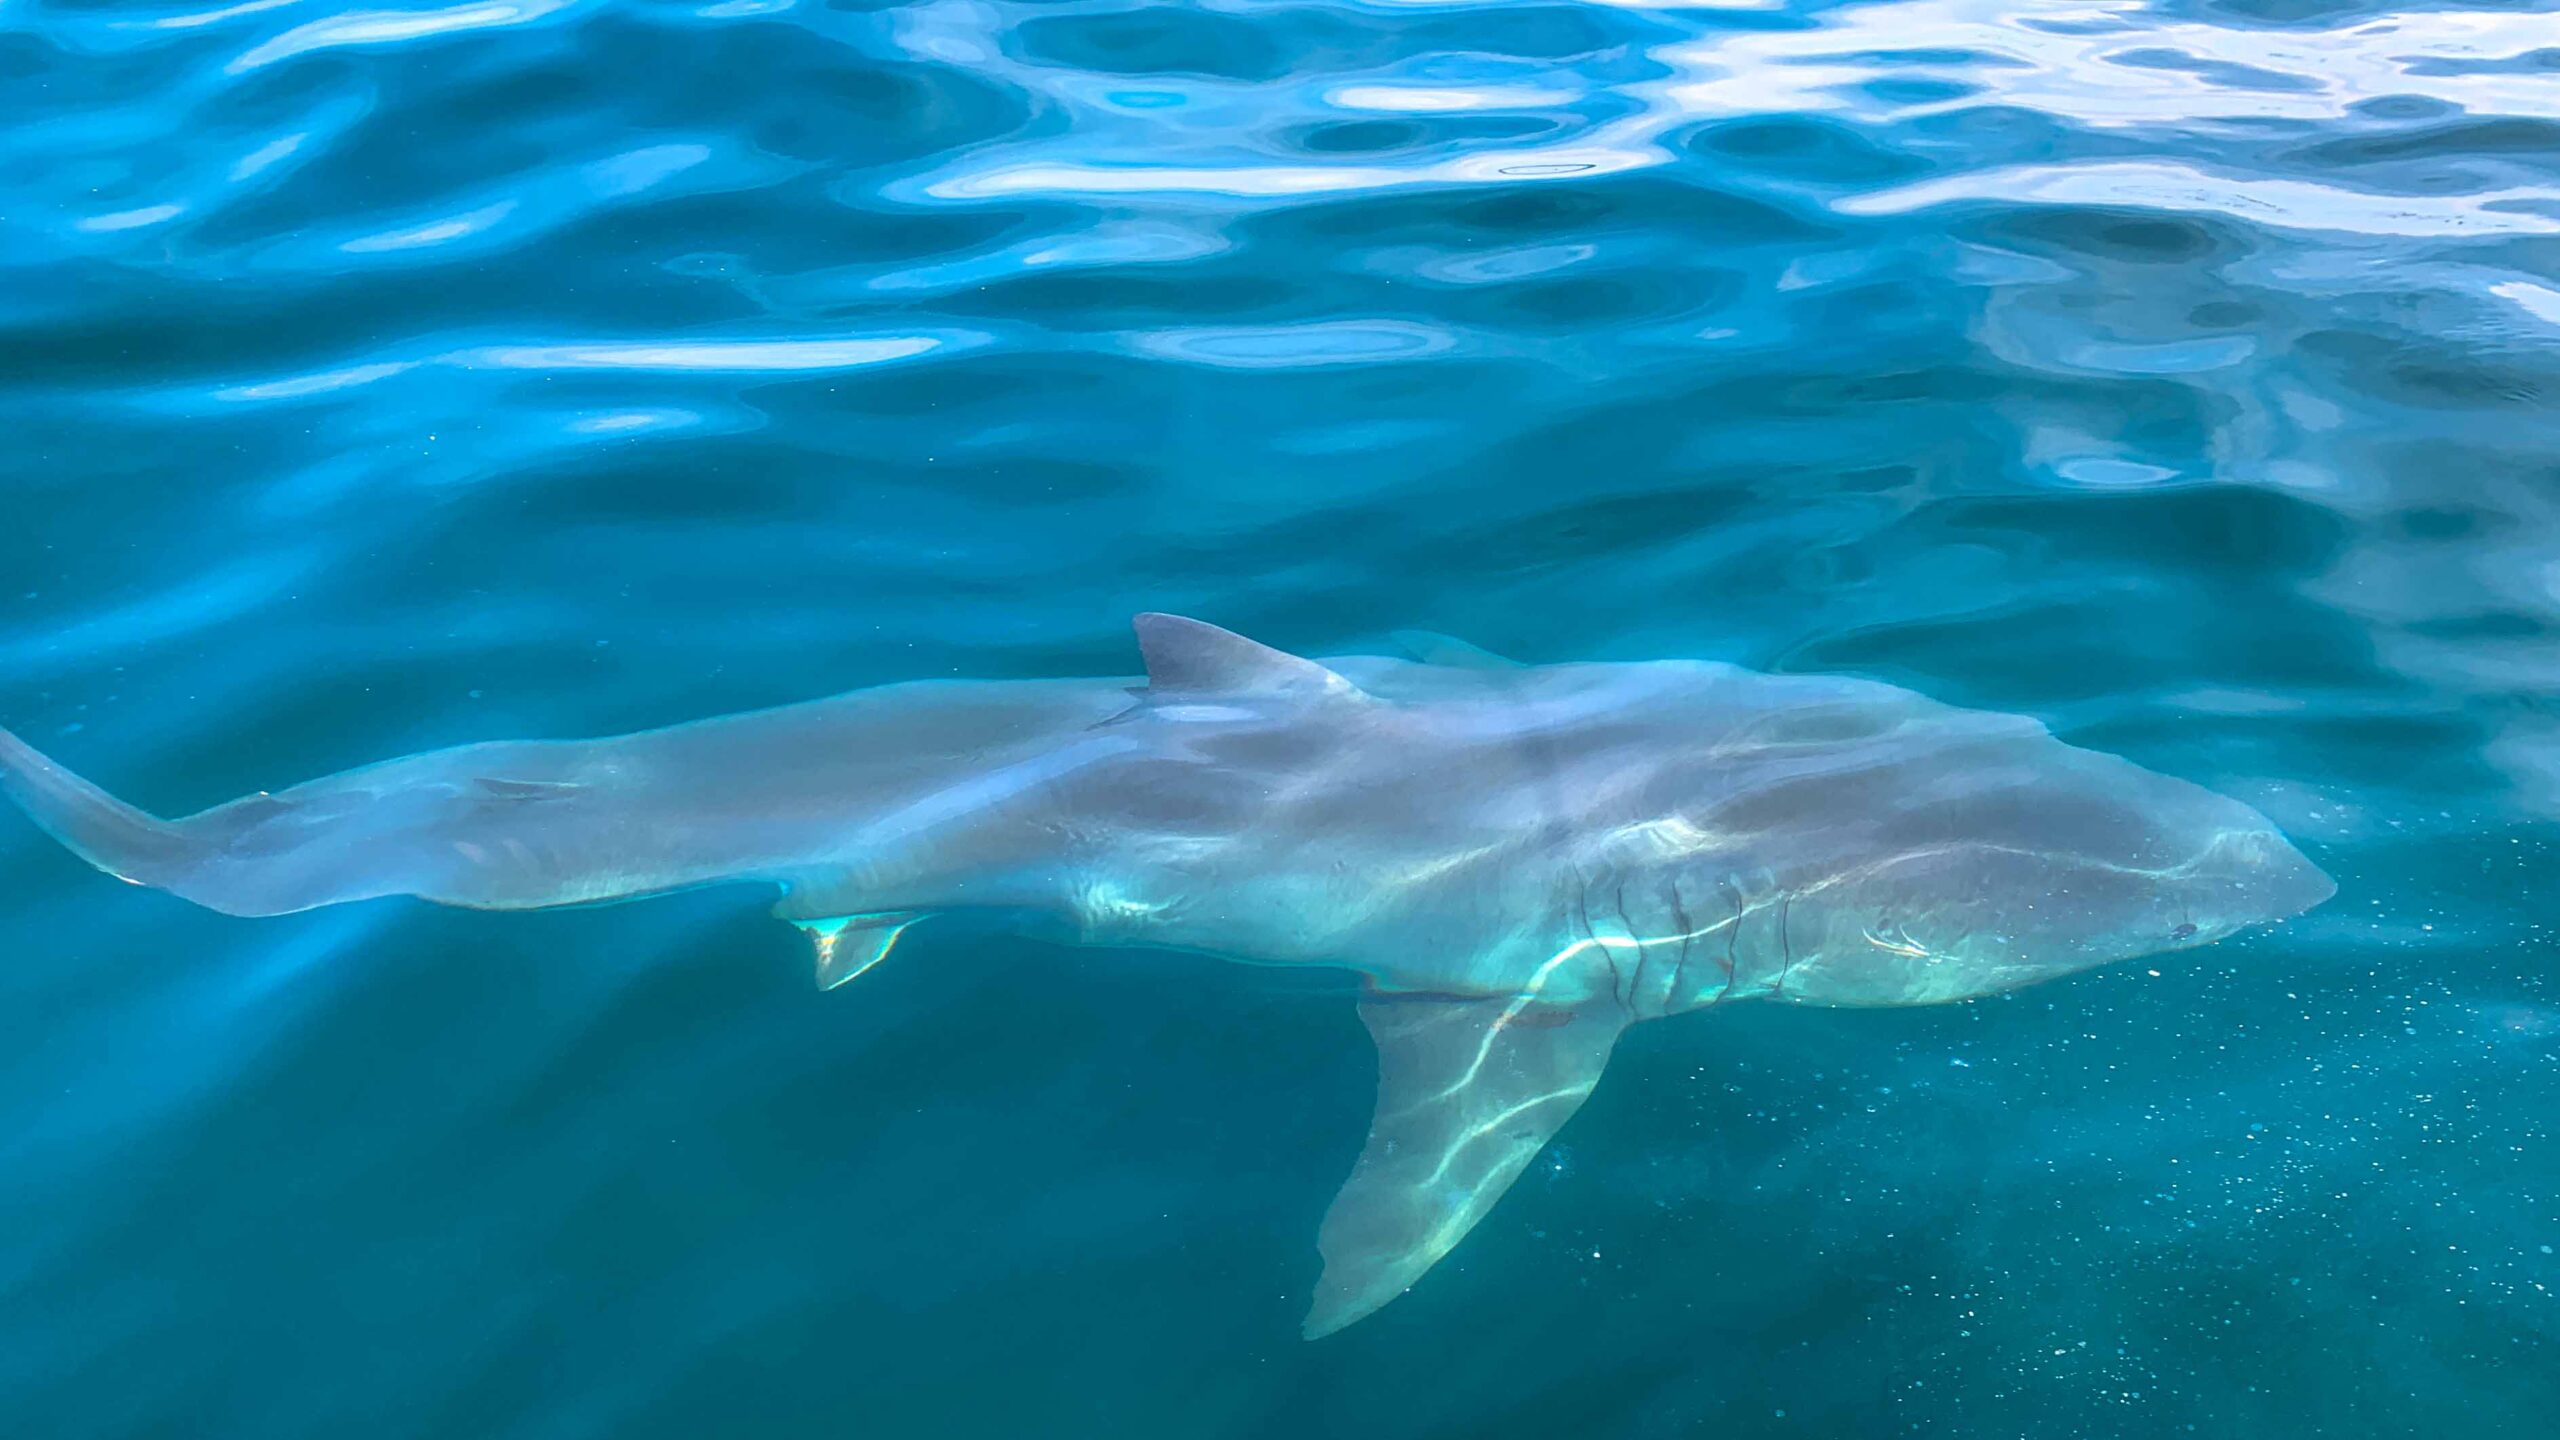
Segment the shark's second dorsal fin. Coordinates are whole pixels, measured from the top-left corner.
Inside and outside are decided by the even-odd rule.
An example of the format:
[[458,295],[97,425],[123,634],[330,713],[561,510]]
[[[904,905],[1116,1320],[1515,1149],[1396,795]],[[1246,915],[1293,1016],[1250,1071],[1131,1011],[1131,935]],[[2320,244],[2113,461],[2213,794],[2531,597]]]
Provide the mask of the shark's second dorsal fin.
[[1524,668],[1520,663],[1451,636],[1430,631],[1404,629],[1393,632],[1393,640],[1417,661],[1427,664],[1457,668],[1504,670]]
[[1283,652],[1204,622],[1170,614],[1150,612],[1136,616],[1133,622],[1147,670],[1149,697],[1230,695],[1365,698],[1364,693],[1339,674],[1315,662]]

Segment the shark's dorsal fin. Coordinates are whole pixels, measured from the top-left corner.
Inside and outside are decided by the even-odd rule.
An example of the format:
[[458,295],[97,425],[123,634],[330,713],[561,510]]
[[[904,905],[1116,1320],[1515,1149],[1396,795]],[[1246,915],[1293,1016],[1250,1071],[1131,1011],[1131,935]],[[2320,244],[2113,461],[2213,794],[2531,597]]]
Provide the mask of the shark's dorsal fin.
[[1311,1339],[1333,1332],[1385,1305],[1409,1288],[1480,1221],[1595,1085],[1625,1020],[1622,1012],[1606,1001],[1575,1007],[1537,1003],[1532,997],[1473,999],[1380,995],[1363,1000],[1359,1008],[1379,1051],[1379,1085],[1371,1132],[1356,1166],[1327,1213],[1318,1240],[1325,1266],[1303,1332]]
[[879,914],[793,920],[794,924],[811,936],[815,946],[815,980],[820,990],[832,990],[870,969],[888,955],[905,929],[926,916],[924,912],[894,912]]
[[1523,668],[1519,662],[1495,654],[1464,640],[1430,631],[1404,629],[1393,632],[1393,640],[1415,660],[1427,664],[1459,668],[1502,670]]
[[1343,676],[1315,662],[1283,652],[1205,622],[1169,614],[1150,612],[1136,616],[1133,623],[1146,666],[1149,698],[1161,700],[1173,696],[1248,695],[1360,698],[1364,694]]

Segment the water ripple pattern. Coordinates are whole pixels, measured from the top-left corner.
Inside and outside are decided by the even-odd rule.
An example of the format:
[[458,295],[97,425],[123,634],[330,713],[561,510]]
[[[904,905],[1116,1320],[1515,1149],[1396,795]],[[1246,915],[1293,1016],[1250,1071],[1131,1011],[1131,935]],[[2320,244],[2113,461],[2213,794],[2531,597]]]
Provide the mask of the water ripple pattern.
[[2259,805],[2340,878],[2340,899],[2288,931],[1986,1004],[1854,1019],[1769,1012],[1629,1038],[1606,1090],[1453,1262],[1380,1318],[1315,1347],[1295,1340],[1311,1225],[1357,1149],[1371,1074],[1340,984],[921,928],[857,987],[811,997],[794,937],[729,894],[518,918],[377,905],[249,925],[99,882],[11,820],[0,835],[0,1429],[40,1436],[1518,1435],[2181,1434],[2548,1436],[2560,1395],[2560,473],[2560,6],[2549,0],[1043,0],[483,0],[338,8],[328,0],[21,0],[1,6],[0,721],[152,807],[176,811],[428,745],[633,728],[900,679],[1125,673],[1132,611],[1186,610],[1304,652],[1374,647],[1421,626],[1534,660],[1688,655],[1879,678],[2004,711]]

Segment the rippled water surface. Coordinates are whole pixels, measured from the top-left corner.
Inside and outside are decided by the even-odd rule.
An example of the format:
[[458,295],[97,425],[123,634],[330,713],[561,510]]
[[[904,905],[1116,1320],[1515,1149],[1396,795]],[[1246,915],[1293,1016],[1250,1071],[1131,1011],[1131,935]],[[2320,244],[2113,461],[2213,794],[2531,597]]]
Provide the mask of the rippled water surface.
[[7,815],[0,844],[0,1430],[26,1436],[2550,1436],[2560,1411],[2560,854],[2560,8],[2287,0],[1675,4],[476,0],[439,9],[114,1],[1,6],[0,720],[125,794],[171,813],[403,751],[501,736],[598,734],[912,677],[1127,673],[1131,611],[1176,609],[1319,653],[1429,626],[1529,660],[1687,655],[1879,678],[2000,710],[2257,803],[2340,880],[2338,899],[2284,929],[1961,1007],[1853,1013],[1742,1006],[1636,1030],[1559,1146],[1412,1295],[1332,1339],[1300,1342],[1317,1219],[1361,1142],[1374,1074],[1347,980],[924,929],[859,984],[813,996],[804,942],[741,892],[518,917],[384,903],[240,922],[102,880]]

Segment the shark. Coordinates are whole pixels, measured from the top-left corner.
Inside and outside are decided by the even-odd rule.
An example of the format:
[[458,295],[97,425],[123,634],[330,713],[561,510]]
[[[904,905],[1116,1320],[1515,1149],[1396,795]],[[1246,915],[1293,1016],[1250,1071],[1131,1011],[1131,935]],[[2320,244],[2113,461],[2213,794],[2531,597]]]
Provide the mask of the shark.
[[1879,681],[1681,660],[1520,665],[1447,637],[1400,631],[1401,655],[1296,656],[1198,620],[1151,612],[1134,620],[1143,677],[905,682],[607,739],[488,742],[410,755],[166,820],[122,802],[0,730],[0,789],[64,846],[108,874],[238,917],[397,896],[495,911],[605,903],[736,881],[779,889],[775,913],[809,935],[821,988],[852,982],[932,916],[984,911],[1003,929],[1090,945],[1152,947],[1238,963],[1348,969],[1377,1055],[1376,1105],[1365,1144],[1317,1230],[1321,1268],[1303,1334],[1329,1335],[1403,1295],[1477,1226],[1593,1090],[1621,1033],[1634,1024],[1745,1000],[1854,1008],[1961,1002],[2133,957],[2199,946],[2306,912],[2335,893],[2330,879],[2248,804],[2063,740],[2032,718],[1961,708]]

